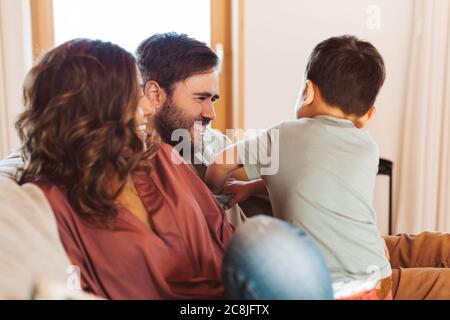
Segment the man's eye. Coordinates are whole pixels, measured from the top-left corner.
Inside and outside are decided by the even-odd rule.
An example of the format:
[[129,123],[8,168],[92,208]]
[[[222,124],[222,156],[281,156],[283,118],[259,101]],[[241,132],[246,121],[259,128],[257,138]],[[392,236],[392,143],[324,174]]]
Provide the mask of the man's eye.
[[198,99],[203,102],[207,100],[207,98],[205,97],[199,97]]

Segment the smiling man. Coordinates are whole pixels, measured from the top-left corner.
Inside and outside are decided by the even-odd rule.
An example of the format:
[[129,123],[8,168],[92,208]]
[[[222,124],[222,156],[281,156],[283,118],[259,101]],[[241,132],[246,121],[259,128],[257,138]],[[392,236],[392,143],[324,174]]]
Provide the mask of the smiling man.
[[[197,174],[203,181],[207,164],[214,159],[215,155],[224,149],[229,141],[227,137],[215,130],[211,129],[209,125],[216,117],[214,104],[219,98],[219,74],[217,68],[219,60],[216,54],[206,44],[182,34],[167,33],[154,35],[142,42],[137,50],[138,62],[144,83],[144,91],[150,102],[157,111],[152,120],[154,126],[164,142],[173,146],[190,163]],[[233,225],[239,225],[245,220],[245,216],[238,205],[233,205],[226,213]],[[180,151],[179,145],[183,146]]]
[[145,85],[144,90],[151,103],[158,111],[154,119],[154,125],[164,142],[173,145],[179,142],[172,139],[173,132],[178,129],[184,129],[189,131],[192,137],[202,137],[208,125],[216,116],[213,103],[219,98],[218,85],[219,78],[217,69],[218,57],[207,45],[183,35],[172,33],[154,35],[142,42],[137,51],[138,57],[138,63]]

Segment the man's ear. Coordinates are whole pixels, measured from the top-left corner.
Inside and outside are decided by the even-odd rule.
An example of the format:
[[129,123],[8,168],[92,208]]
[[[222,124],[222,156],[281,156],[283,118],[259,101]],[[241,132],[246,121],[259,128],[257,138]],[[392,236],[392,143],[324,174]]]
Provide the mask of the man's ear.
[[167,94],[163,88],[161,88],[159,84],[155,81],[152,80],[147,82],[144,89],[144,93],[150,102],[151,105],[157,110],[158,110],[163,106],[167,99]]
[[303,94],[303,106],[307,106],[312,104],[314,102],[315,94],[315,90],[313,82],[311,80],[307,80],[305,84],[305,86]]
[[357,128],[364,128],[374,115],[375,115],[376,111],[376,107],[374,106],[372,106],[365,115],[361,117],[355,121],[355,124]]

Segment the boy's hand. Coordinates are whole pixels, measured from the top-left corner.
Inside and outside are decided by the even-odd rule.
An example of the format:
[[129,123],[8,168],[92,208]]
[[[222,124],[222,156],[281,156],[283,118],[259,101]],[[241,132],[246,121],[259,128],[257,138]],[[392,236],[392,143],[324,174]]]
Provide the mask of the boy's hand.
[[253,190],[252,183],[247,181],[239,181],[232,178],[228,178],[225,183],[223,190],[223,194],[227,195],[231,195],[231,196],[228,202],[224,207],[225,210],[227,210],[234,206],[235,204],[246,200],[253,195]]

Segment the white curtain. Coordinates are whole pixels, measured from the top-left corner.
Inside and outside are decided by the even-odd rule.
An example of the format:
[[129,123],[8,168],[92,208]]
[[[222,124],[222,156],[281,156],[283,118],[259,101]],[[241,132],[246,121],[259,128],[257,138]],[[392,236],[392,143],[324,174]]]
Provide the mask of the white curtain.
[[401,163],[396,167],[399,171],[398,184],[397,214],[395,228],[396,232],[407,232],[416,233],[424,230],[450,232],[450,0],[415,0],[414,28],[410,61],[410,70],[406,105],[404,110],[403,145]]
[[32,64],[31,22],[29,0],[0,0],[0,158],[6,156],[10,151],[18,146],[18,138],[14,128],[14,123],[18,115],[22,109],[22,84],[25,76]]

